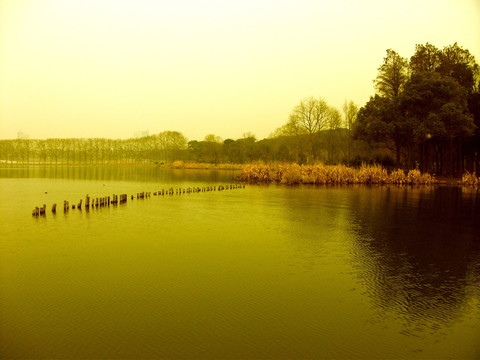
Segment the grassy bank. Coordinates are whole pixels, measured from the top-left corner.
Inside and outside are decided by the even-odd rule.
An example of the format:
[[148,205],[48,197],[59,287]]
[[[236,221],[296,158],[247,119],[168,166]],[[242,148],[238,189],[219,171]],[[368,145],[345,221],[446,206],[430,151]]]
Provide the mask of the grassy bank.
[[407,172],[401,169],[388,173],[387,170],[379,165],[364,165],[359,168],[352,168],[342,165],[325,165],[321,164],[311,165],[300,165],[291,163],[287,164],[270,164],[257,163],[253,164],[244,165],[240,177],[241,180],[251,182],[274,182],[291,185],[296,184],[427,184],[425,185],[436,183],[436,179],[429,174],[425,173],[421,174],[419,170],[411,170]]

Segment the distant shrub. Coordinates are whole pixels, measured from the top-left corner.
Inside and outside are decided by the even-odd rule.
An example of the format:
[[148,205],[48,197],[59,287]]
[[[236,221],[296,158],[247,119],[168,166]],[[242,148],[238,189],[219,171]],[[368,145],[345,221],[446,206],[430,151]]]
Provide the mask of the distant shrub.
[[427,173],[423,173],[421,176],[419,184],[428,185],[429,185],[435,182],[435,177]]
[[403,169],[398,169],[396,170],[391,172],[388,178],[388,182],[392,184],[403,184],[407,183],[407,177]]
[[421,174],[419,170],[417,169],[413,169],[415,170],[410,170],[407,175],[407,182],[410,184],[415,184],[419,183],[421,178]]
[[469,173],[468,171],[462,175],[462,184],[467,185],[479,186],[480,184],[480,177],[477,177],[475,173]]
[[298,184],[303,181],[302,180],[302,169],[300,165],[293,163],[295,164],[289,164],[284,166],[282,169],[281,175],[280,182],[284,184],[290,184],[288,185]]
[[182,161],[177,160],[172,163],[172,168],[179,169],[184,168],[184,162]]
[[265,164],[261,163],[256,163],[243,166],[242,171],[240,175],[240,179],[251,182],[266,182],[271,181],[271,176],[270,174],[271,170],[269,166]]
[[382,184],[387,182],[388,177],[386,169],[381,166],[376,164],[369,166],[364,164],[358,171],[358,180],[360,183],[371,184]]

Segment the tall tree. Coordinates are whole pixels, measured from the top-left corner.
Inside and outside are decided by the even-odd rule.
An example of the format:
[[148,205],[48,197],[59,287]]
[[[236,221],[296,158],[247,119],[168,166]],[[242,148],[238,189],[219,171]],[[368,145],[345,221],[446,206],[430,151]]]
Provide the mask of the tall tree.
[[348,131],[348,160],[351,160],[354,156],[354,144],[352,136],[352,132],[353,126],[356,120],[358,112],[358,107],[353,101],[349,101],[345,100],[342,108],[344,119],[345,125]]
[[415,53],[410,59],[410,68],[413,73],[432,72],[437,71],[440,66],[441,62],[441,51],[433,45],[427,42],[425,45],[421,44],[417,44],[415,48]]
[[340,111],[334,107],[330,107],[328,114],[328,130],[326,131],[327,137],[327,154],[329,163],[334,163],[338,162],[338,155],[337,157],[338,150],[338,146],[335,145],[338,144],[339,133],[338,129],[342,126],[342,117]]
[[467,50],[462,48],[456,43],[453,44],[444,48],[440,55],[440,64],[438,70],[442,75],[449,76],[454,79],[470,93],[475,91],[479,79],[480,71],[479,67],[475,60],[474,56]]
[[386,148],[392,150],[396,156],[396,165],[401,166],[401,154],[407,152],[411,145],[411,135],[412,131],[408,122],[398,110],[398,106],[394,103],[393,99],[380,96],[377,94],[368,101],[358,112],[357,119],[353,127],[353,134],[354,138],[366,141],[371,145]]
[[208,162],[213,162],[216,166],[219,161],[219,158],[222,151],[223,140],[220,137],[213,134],[208,134],[207,136],[206,134],[204,141],[206,144],[206,150],[207,154]]
[[397,99],[404,85],[408,78],[408,63],[406,59],[402,57],[392,49],[388,49],[387,54],[382,65],[378,69],[379,73],[374,83],[376,88],[380,95],[384,96],[391,99]]

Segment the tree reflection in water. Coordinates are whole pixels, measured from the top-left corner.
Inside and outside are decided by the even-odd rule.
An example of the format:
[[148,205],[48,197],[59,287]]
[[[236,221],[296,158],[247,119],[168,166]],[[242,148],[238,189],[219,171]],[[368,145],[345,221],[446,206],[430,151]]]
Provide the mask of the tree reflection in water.
[[428,188],[389,187],[385,188],[374,188],[351,192],[351,212],[354,236],[352,251],[353,265],[358,276],[366,286],[370,296],[378,308],[392,310],[404,319],[405,331],[409,334],[417,334],[429,328],[434,330],[440,323],[444,324],[457,317],[461,312],[462,307],[469,306],[470,300],[480,296],[480,194],[475,190],[458,187],[432,187]]

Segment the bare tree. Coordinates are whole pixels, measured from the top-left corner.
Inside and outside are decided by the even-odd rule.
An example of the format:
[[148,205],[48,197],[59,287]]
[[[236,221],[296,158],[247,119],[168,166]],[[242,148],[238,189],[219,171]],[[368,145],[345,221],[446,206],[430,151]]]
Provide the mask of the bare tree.
[[306,132],[308,136],[312,153],[313,160],[317,159],[318,155],[318,145],[319,140],[317,135],[322,130],[328,127],[329,111],[329,107],[325,101],[321,98],[310,97],[302,100],[299,105],[296,106],[291,113],[289,123],[291,128],[298,137]]

